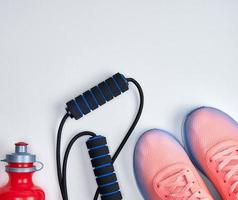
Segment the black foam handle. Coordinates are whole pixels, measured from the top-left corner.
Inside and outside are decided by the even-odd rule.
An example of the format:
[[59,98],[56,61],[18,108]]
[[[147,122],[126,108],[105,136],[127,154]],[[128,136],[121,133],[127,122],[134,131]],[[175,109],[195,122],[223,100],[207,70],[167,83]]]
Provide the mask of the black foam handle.
[[67,107],[65,108],[72,118],[79,119],[85,115],[89,113],[109,101],[128,90],[128,82],[122,74],[118,73],[113,76],[102,82],[96,86],[85,92],[74,99],[73,99],[66,103]]
[[89,153],[91,160],[92,165],[94,169],[94,173],[96,177],[96,181],[98,185],[99,190],[101,197],[102,200],[120,200],[123,198],[122,197],[117,179],[110,154],[109,151],[107,144],[106,138],[102,136],[95,136],[93,137],[92,137],[86,142]]

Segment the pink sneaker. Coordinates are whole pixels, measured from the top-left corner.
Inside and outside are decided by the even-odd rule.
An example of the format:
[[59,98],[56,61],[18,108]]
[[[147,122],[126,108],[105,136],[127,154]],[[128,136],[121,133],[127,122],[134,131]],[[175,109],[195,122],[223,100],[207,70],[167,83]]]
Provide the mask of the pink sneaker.
[[213,200],[206,186],[181,145],[177,142],[173,136],[161,130],[154,129],[146,132],[142,135],[137,143],[134,154],[134,166],[136,179],[141,192],[143,196],[146,200]]
[[192,159],[199,169],[203,171],[210,179],[213,183],[224,200],[238,200],[238,125],[233,119],[223,112],[213,108],[206,107],[202,107],[195,110],[188,115],[185,122],[184,127],[185,128],[184,135],[184,141],[187,149]]

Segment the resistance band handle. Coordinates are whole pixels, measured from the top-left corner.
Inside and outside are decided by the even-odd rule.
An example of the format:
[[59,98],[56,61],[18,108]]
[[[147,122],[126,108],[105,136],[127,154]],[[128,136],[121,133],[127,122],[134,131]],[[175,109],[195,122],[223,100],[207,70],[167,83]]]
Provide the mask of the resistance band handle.
[[102,82],[96,86],[85,92],[74,99],[66,103],[67,107],[66,106],[66,111],[70,114],[71,118],[75,118],[77,120],[89,113],[109,101],[128,90],[128,81],[122,74],[118,73],[113,76]]
[[123,198],[122,197],[117,179],[115,172],[107,143],[106,138],[102,136],[93,136],[86,142],[89,153],[91,160],[92,165],[94,169],[94,173],[96,177],[96,181],[98,185],[100,195],[102,200],[120,200]]

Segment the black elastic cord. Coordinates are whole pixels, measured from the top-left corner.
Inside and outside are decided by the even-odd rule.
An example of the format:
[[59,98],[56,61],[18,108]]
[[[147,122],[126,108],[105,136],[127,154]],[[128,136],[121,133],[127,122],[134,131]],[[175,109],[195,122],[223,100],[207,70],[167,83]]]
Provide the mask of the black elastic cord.
[[96,134],[92,132],[88,131],[86,131],[79,133],[72,138],[67,147],[64,155],[63,166],[63,168],[61,168],[61,143],[62,133],[63,127],[66,121],[70,115],[67,112],[62,119],[60,123],[57,135],[57,141],[56,154],[57,170],[58,180],[63,200],[68,200],[67,179],[67,163],[70,151],[73,145],[80,137],[85,136],[96,136]]
[[64,125],[66,121],[70,115],[67,112],[62,119],[59,126],[57,136],[56,153],[57,172],[58,180],[62,196],[64,199],[64,193],[62,181],[63,181],[61,165],[61,144],[62,130]]
[[[114,154],[112,158],[112,162],[114,163],[124,146],[132,133],[138,122],[141,116],[144,104],[144,96],[143,91],[140,85],[135,79],[131,78],[127,78],[128,83],[129,82],[132,82],[137,88],[139,92],[140,99],[140,103],[138,111],[134,121],[126,134],[121,143]],[[98,188],[95,194],[94,199],[95,200],[97,200],[99,195],[99,190]]]
[[66,149],[63,162],[62,176],[63,176],[62,186],[64,191],[64,200],[68,200],[68,196],[67,183],[67,166],[69,154],[71,149],[73,145],[77,140],[83,136],[96,136],[96,134],[92,132],[86,131],[82,131],[84,132],[81,132],[74,136],[69,143]]

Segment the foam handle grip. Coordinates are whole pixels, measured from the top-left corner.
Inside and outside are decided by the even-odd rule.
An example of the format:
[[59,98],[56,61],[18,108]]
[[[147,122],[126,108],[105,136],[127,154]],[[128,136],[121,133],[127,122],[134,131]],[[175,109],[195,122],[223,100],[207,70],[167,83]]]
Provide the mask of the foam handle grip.
[[66,103],[67,107],[66,108],[67,112],[69,113],[71,117],[76,119],[77,120],[99,107],[121,94],[128,90],[128,82],[122,74],[118,73],[113,76],[102,82],[96,86],[85,92],[74,99],[73,99]]
[[114,168],[112,162],[112,161],[107,144],[106,138],[102,136],[96,136],[92,137],[86,142],[89,153],[91,160],[92,165],[94,169],[94,173],[96,177],[96,181],[98,185],[99,190],[101,197],[102,200],[120,200],[123,198],[122,197],[117,179]]

